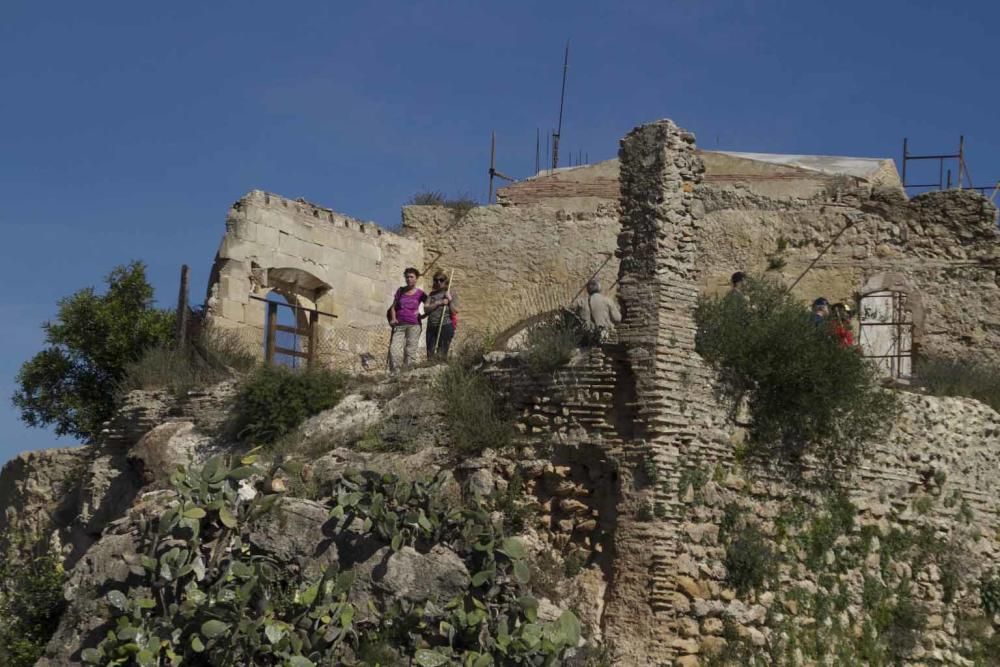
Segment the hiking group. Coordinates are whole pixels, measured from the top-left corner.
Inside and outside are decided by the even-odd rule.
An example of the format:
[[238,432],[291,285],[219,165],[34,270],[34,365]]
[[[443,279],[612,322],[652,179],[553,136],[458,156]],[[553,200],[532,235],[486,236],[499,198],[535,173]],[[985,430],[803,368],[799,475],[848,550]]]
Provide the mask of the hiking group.
[[[811,306],[812,320],[817,329],[821,329],[826,331],[836,338],[842,347],[851,347],[855,346],[854,333],[851,322],[853,313],[851,307],[847,304],[840,302],[831,305],[825,297],[818,297],[813,301]],[[745,288],[747,277],[743,272],[732,273],[730,280],[730,297],[746,300]]]
[[[447,358],[457,327],[461,301],[451,288],[450,277],[440,270],[434,272],[430,294],[425,292],[417,285],[421,273],[415,268],[409,267],[404,270],[405,285],[397,289],[386,315],[392,329],[389,347],[389,370],[395,372],[416,362],[424,320],[428,323],[424,334],[427,360],[443,360]],[[587,328],[593,330],[601,342],[605,342],[616,324],[621,322],[621,312],[615,301],[601,293],[599,281],[594,277],[586,283],[586,296],[576,301],[573,310]]]
[[415,362],[418,352],[423,320],[428,320],[425,341],[428,359],[443,359],[447,357],[456,330],[460,299],[450,290],[450,278],[442,271],[437,271],[433,276],[431,293],[426,293],[416,284],[421,275],[417,269],[409,267],[404,270],[405,285],[397,289],[387,313],[388,322],[392,328],[389,350],[389,367],[392,373]]

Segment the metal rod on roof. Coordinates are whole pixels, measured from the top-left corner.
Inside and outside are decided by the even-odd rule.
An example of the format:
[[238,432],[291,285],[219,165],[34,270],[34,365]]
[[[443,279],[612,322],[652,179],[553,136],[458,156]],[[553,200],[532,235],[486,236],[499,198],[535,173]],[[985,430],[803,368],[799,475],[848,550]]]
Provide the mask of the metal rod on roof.
[[496,142],[495,131],[491,131],[491,150],[490,165],[488,173],[489,175],[489,187],[487,204],[491,204],[493,199],[493,182],[495,171],[495,144]]
[[547,137],[546,148],[545,160],[545,164],[548,165],[549,164],[551,137]]
[[536,128],[536,142],[535,159],[535,163],[534,174],[537,175],[540,169],[540,128]]
[[959,150],[958,159],[959,163],[958,167],[957,188],[961,191],[962,186],[964,163],[964,135],[960,135]]
[[559,143],[561,136],[561,130],[564,107],[566,81],[567,77],[568,67],[569,40],[567,40],[564,59],[564,67],[560,100],[560,106],[557,129],[553,136],[552,163],[552,169],[558,168],[558,159]]
[[904,136],[903,143],[903,149],[902,172],[902,180],[905,190],[906,184],[906,170],[908,158],[908,151],[907,147],[908,139]]

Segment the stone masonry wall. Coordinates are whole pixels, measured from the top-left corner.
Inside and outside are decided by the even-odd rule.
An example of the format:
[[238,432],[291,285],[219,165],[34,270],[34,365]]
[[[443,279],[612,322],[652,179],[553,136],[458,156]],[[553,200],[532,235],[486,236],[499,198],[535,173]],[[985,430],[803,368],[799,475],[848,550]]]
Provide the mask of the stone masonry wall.
[[671,469],[696,446],[715,437],[720,416],[710,394],[710,373],[694,351],[695,328],[692,314],[697,300],[695,230],[698,224],[691,212],[696,203],[694,191],[703,169],[694,151],[694,137],[669,121],[660,121],[634,129],[622,142],[620,151],[621,173],[620,293],[625,318],[618,330],[636,380],[636,436],[626,457],[635,466],[624,470],[623,489],[631,485],[634,492],[623,494],[616,536],[613,582],[605,613],[606,632],[629,664],[667,664],[679,653],[673,644],[677,623],[686,610],[675,604],[677,587],[672,567],[682,547],[683,537],[665,521],[645,515],[645,510],[660,499],[662,488],[648,484],[632,470]]
[[[619,238],[621,295],[626,317],[618,331],[636,386],[635,440],[622,442],[621,488],[614,539],[614,556],[603,617],[604,635],[614,642],[622,665],[701,665],[707,654],[738,646],[784,665],[834,659],[850,665],[873,660],[881,636],[907,664],[970,664],[987,643],[999,620],[984,615],[979,599],[980,576],[1000,564],[998,483],[995,473],[1000,465],[1000,415],[976,401],[900,395],[901,414],[886,442],[877,443],[846,485],[849,496],[840,510],[826,509],[826,501],[779,478],[742,470],[733,458],[742,433],[730,423],[711,393],[712,374],[694,351],[693,311],[703,265],[699,243],[705,236],[703,202],[695,197],[699,166],[693,154],[693,137],[666,120],[635,129],[622,141],[622,231]],[[754,589],[734,590],[727,554],[743,554],[752,547],[736,541],[755,525],[767,538],[773,577]],[[967,247],[990,240],[989,232],[969,232]],[[734,653],[729,659],[743,665],[748,653]],[[951,212],[941,224],[961,224]],[[953,194],[936,206],[953,207]],[[918,199],[915,205],[935,207],[936,203]]]
[[300,200],[293,200],[256,190],[244,196],[231,207],[210,280],[206,305],[211,323],[245,332],[248,343],[258,348],[262,345],[266,305],[250,296],[263,297],[275,289],[290,302],[336,315],[337,318],[319,317],[321,352],[349,357],[375,349],[381,357],[388,331],[384,314],[397,287],[403,283],[402,271],[408,266],[421,267],[424,250],[419,240],[399,236],[368,222],[364,222]]
[[463,303],[459,318],[459,335],[471,329],[502,334],[530,317],[567,306],[598,268],[606,292],[612,287],[618,272],[617,258],[611,257],[619,227],[615,205],[607,204],[594,211],[559,209],[542,206],[491,206],[475,208],[461,215],[443,206],[408,206],[403,209],[403,234],[424,244],[424,267],[430,271],[440,268],[446,272],[454,271],[453,286]]
[[857,193],[831,193],[811,201],[769,199],[738,188],[704,188],[698,193],[704,206],[698,238],[699,287],[708,294],[727,290],[730,273],[739,270],[791,284],[846,226],[847,230],[797,285],[794,292],[807,302],[818,296],[851,303],[869,287],[890,282],[898,285],[919,308],[914,343],[924,352],[956,357],[970,355],[1000,358],[1000,243],[996,208],[976,192],[955,190],[927,193],[908,200],[893,192]]

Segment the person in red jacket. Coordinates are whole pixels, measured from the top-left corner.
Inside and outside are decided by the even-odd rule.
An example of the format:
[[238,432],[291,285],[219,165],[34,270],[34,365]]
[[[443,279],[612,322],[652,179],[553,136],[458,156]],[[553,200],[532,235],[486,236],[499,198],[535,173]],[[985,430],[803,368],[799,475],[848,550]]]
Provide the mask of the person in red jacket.
[[852,314],[849,305],[842,303],[835,303],[831,309],[831,325],[833,332],[843,347],[850,347],[854,346],[854,337],[851,325],[851,318]]

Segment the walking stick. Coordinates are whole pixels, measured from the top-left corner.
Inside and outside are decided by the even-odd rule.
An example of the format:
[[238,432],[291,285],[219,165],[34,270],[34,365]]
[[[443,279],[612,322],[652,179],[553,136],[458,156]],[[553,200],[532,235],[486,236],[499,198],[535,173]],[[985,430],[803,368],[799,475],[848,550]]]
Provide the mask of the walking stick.
[[[444,309],[439,320],[439,325],[433,351],[433,355],[436,356],[438,352],[441,334],[445,317],[448,316],[448,311],[449,305],[445,304],[443,307]],[[447,295],[449,294],[452,286],[452,280],[454,273],[454,269],[452,269],[449,275]]]

